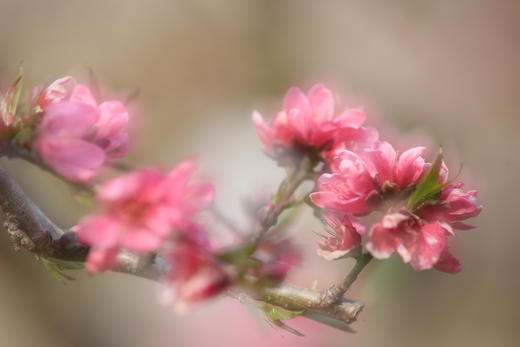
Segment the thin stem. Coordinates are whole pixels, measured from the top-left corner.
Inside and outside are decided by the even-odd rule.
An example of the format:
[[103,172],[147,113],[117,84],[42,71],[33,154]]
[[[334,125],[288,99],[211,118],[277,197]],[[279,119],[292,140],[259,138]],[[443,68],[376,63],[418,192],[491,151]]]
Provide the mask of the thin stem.
[[298,188],[309,176],[316,163],[308,156],[304,156],[294,167],[290,167],[287,177],[281,183],[273,199],[266,208],[266,212],[257,225],[255,229],[255,234],[254,244],[258,245],[267,232],[274,226],[277,224],[279,216],[287,209],[294,206],[293,196]]
[[214,206],[211,210],[211,211],[214,217],[236,236],[237,236],[241,239],[245,237],[245,232],[235,224],[233,220],[232,220],[220,210]]
[[0,156],[4,156],[10,159],[15,158],[24,160],[38,167],[44,171],[49,173],[70,185],[72,187],[80,191],[84,191],[93,194],[95,189],[92,186],[78,182],[74,182],[66,179],[51,168],[37,155],[33,152],[28,150],[11,145],[4,149],[0,154]]
[[361,271],[364,269],[373,258],[373,256],[369,253],[365,253],[355,258],[356,262],[354,266],[344,279],[340,283],[336,284],[322,292],[320,306],[329,306],[340,301],[356,280]]

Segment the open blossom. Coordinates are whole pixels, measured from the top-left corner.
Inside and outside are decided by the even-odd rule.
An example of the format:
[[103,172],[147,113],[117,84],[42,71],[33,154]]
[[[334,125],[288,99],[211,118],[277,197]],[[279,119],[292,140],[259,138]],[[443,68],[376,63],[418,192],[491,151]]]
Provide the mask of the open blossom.
[[253,121],[260,139],[264,144],[268,153],[275,156],[280,152],[291,150],[298,146],[307,146],[322,149],[327,145],[331,145],[335,142],[341,142],[360,141],[367,137],[362,126],[366,117],[362,109],[347,109],[340,114],[335,114],[335,101],[331,91],[321,84],[316,84],[306,95],[297,87],[290,88],[286,93],[283,104],[283,110],[277,113],[275,117],[270,123],[266,123],[258,111],[253,113]]
[[198,225],[192,225],[191,230],[187,230],[174,241],[170,244],[170,248],[165,252],[165,259],[169,264],[171,269],[165,279],[166,291],[169,300],[173,301],[177,310],[182,311],[199,302],[217,296],[231,284],[231,279],[222,266],[217,260],[207,238],[206,234],[202,231]]
[[421,155],[424,151],[425,147],[416,147],[408,150],[399,155],[388,142],[379,142],[358,154],[347,150],[338,151],[328,164],[333,172],[324,174],[319,178],[317,191],[310,195],[311,200],[316,206],[334,211],[358,215],[362,215],[371,211],[367,200],[372,196],[377,196],[385,193],[389,189],[403,190],[415,184],[420,180],[427,165]]
[[412,213],[403,210],[395,213],[385,215],[380,222],[371,229],[366,247],[376,258],[382,259],[387,258],[394,252],[399,253],[405,263],[410,263],[415,270],[421,270],[433,268],[448,273],[458,273],[461,269],[460,262],[449,251],[447,245],[447,237],[454,235],[454,230],[464,230],[472,227],[461,221],[480,215],[481,207],[476,200],[476,191],[463,192],[462,188],[463,183],[447,185],[440,194],[437,203],[429,204]]
[[[409,263],[416,270],[421,270],[433,268],[439,260],[442,253],[447,252],[447,237],[452,233],[439,221],[423,224],[421,220],[402,212],[398,212],[384,216],[380,223],[376,224],[369,233],[369,240],[366,246],[369,251],[377,258],[382,259],[388,258],[392,253],[397,252],[401,257],[405,263]],[[461,267],[453,265],[451,268],[456,271]]]
[[38,136],[35,142],[34,147],[44,161],[65,178],[75,181],[87,181],[93,177],[101,166],[108,160],[122,157],[127,153],[129,145],[129,138],[126,130],[129,118],[128,111],[122,102],[116,100],[103,102],[99,105],[86,85],[78,84],[69,76],[56,81],[37,95],[37,109],[43,113],[42,120],[38,128]]
[[450,184],[444,188],[439,197],[439,202],[434,205],[430,205],[423,208],[416,212],[420,217],[426,220],[441,220],[452,228],[458,230],[466,230],[471,229],[474,227],[463,222],[466,219],[478,216],[480,213],[482,208],[477,201],[477,190],[466,191],[462,189],[464,184],[461,182],[456,183]]
[[323,220],[329,228],[325,230],[329,235],[319,235],[323,237],[323,241],[319,243],[318,255],[328,260],[334,260],[353,255],[360,251],[361,245],[361,237],[366,231],[365,227],[361,224],[354,221],[347,215],[343,214],[339,214],[331,212],[327,212],[322,215]]
[[87,270],[91,273],[99,272],[111,267],[119,250],[124,249],[136,252],[152,252],[157,251],[174,230],[182,230],[193,223],[192,219],[199,211],[208,207],[212,200],[213,192],[213,187],[207,183],[189,181],[195,168],[193,162],[184,162],[179,165],[167,175],[155,169],[142,169],[115,179],[102,186],[98,193],[98,199],[104,204],[104,210],[100,213],[88,216],[82,220],[76,228],[82,242],[92,247],[87,262]]

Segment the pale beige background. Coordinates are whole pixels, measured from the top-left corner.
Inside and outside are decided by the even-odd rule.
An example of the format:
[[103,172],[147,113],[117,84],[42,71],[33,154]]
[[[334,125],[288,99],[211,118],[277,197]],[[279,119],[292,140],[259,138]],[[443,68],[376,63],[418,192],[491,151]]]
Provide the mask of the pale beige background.
[[[140,88],[139,119],[129,162],[170,166],[189,155],[199,157],[204,175],[217,183],[218,204],[240,219],[240,201],[245,195],[273,188],[282,172],[262,154],[249,118],[252,110],[275,111],[285,90],[293,84],[309,87],[313,82],[322,80],[344,92],[344,101],[353,105],[366,104],[373,122],[392,124],[386,134],[414,134],[415,144],[428,133],[430,143],[443,145],[451,156],[453,168],[464,163],[463,177],[481,190],[480,199],[485,206],[476,230],[459,233],[455,247],[466,269],[455,277],[431,271],[416,274],[398,260],[371,265],[351,294],[367,304],[352,336],[313,324],[294,322],[308,337],[296,338],[260,325],[236,302],[221,300],[182,318],[157,302],[158,286],[150,282],[121,275],[108,274],[93,278],[79,274],[78,280],[65,286],[51,278],[27,253],[13,253],[5,235],[0,235],[0,346],[121,346],[128,347],[205,346],[407,346],[517,346],[520,336],[519,269],[519,195],[520,23],[520,2],[513,0],[487,0],[249,1],[239,0],[217,1],[58,0],[32,1],[0,0],[0,81],[7,82],[19,61],[23,59],[28,83],[38,83],[71,73],[84,77],[89,66],[116,92],[123,94]],[[24,163],[1,161],[38,203],[63,226],[72,225],[86,210],[74,202],[68,187]],[[319,276],[322,287],[339,276],[348,263],[331,264],[317,258],[313,252],[317,224],[307,225],[292,232],[308,254],[293,280],[306,286]]]

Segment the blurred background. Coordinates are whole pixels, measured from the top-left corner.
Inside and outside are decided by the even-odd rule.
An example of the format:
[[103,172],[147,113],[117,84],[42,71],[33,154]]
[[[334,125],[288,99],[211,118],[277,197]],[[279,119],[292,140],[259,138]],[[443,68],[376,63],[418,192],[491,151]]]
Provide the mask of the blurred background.
[[[415,273],[398,259],[370,264],[349,295],[367,305],[351,335],[301,319],[287,322],[307,335],[303,339],[273,328],[250,314],[247,308],[230,299],[216,300],[181,317],[158,302],[159,285],[129,276],[109,273],[94,277],[77,274],[77,280],[64,285],[53,278],[26,252],[14,253],[6,235],[0,234],[0,333],[2,346],[123,346],[127,347],[210,346],[518,346],[520,317],[519,234],[518,223],[520,124],[520,3],[516,0],[381,0],[333,1],[233,0],[139,1],[135,0],[47,1],[0,0],[0,81],[10,81],[20,60],[24,61],[27,86],[47,82],[71,73],[86,81],[90,67],[111,90],[124,96],[139,88],[139,106],[129,163],[170,166],[189,156],[199,158],[202,174],[217,184],[217,204],[245,226],[241,204],[245,197],[274,190],[284,172],[264,156],[250,121],[251,110],[258,109],[269,117],[279,108],[284,91],[293,84],[306,88],[321,80],[341,92],[343,102],[352,106],[365,105],[372,124],[392,124],[383,131],[383,137],[416,145],[422,142],[444,147],[454,172],[462,162],[468,188],[479,188],[484,211],[473,223],[478,229],[458,233],[453,249],[463,262],[465,271],[455,276],[430,271]],[[71,225],[88,210],[75,202],[70,188],[56,179],[23,162],[1,160],[1,165],[11,172],[35,201],[64,228]],[[306,255],[302,264],[290,281],[307,287],[317,278],[322,289],[341,276],[351,264],[347,261],[329,263],[315,256],[316,233],[321,227],[307,220],[290,232]]]

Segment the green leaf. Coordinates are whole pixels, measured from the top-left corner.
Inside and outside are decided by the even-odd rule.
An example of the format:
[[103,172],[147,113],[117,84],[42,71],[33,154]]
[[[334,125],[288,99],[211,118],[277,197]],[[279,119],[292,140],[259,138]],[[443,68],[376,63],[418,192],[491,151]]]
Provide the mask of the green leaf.
[[57,266],[62,270],[79,270],[84,268],[84,262],[80,261],[70,261],[54,258],[50,258],[50,257],[46,259],[51,262]]
[[93,192],[84,190],[78,190],[74,195],[74,199],[80,204],[87,207],[91,207],[94,206],[95,202],[95,195]]
[[23,87],[23,67],[21,64],[18,69],[16,79],[13,85],[14,89],[14,93],[11,102],[10,112],[11,111],[13,115],[16,115],[16,113],[18,106],[21,94]]
[[51,275],[57,279],[64,282],[75,280],[75,278],[65,273],[64,271],[71,270],[78,270],[84,268],[84,263],[77,261],[69,261],[48,257],[50,258],[42,258],[42,262],[44,266]]
[[22,145],[28,142],[33,138],[34,134],[34,129],[32,129],[28,127],[22,127],[16,134],[13,139],[15,142]]
[[234,247],[227,248],[220,252],[217,256],[220,261],[231,264],[245,264],[248,266],[255,266],[257,263],[250,259],[251,254],[253,253],[256,248],[255,244],[252,241],[247,243]]
[[305,311],[296,311],[290,310],[261,301],[255,301],[257,306],[264,314],[268,322],[295,335],[300,336],[305,336],[300,332],[281,321],[289,320],[302,315]]
[[408,208],[412,211],[418,210],[426,205],[438,203],[438,195],[445,185],[439,183],[440,171],[442,166],[443,156],[442,150],[439,151],[432,165],[418,184],[412,193],[408,200]]
[[307,318],[311,319],[325,325],[327,325],[340,330],[351,333],[355,333],[355,332],[349,325],[344,322],[343,321],[326,316],[315,311],[306,311],[301,315]]
[[15,81],[11,84],[6,93],[0,99],[0,112],[3,118],[3,122],[8,126],[15,122],[16,113],[21,95],[22,89],[23,69],[21,64],[18,69],[17,74]]
[[287,331],[297,336],[304,336],[304,334],[303,334],[297,330],[289,326],[283,322],[278,320],[274,321],[271,321],[271,323],[277,326],[282,329]]
[[269,320],[274,321],[289,320],[302,315],[305,311],[296,311],[290,310],[277,306],[261,301],[257,301],[257,306],[264,312],[266,316]]

